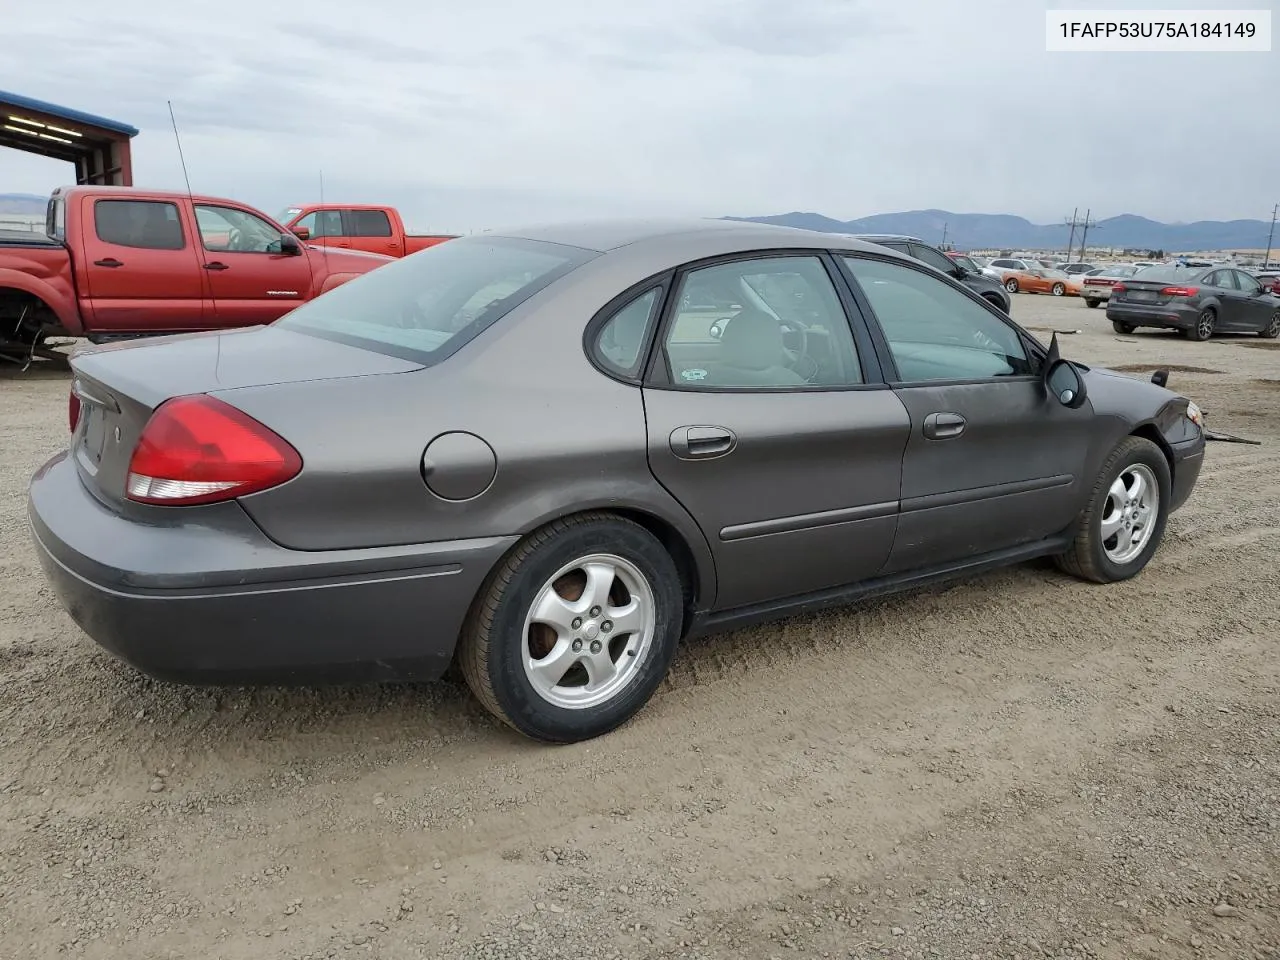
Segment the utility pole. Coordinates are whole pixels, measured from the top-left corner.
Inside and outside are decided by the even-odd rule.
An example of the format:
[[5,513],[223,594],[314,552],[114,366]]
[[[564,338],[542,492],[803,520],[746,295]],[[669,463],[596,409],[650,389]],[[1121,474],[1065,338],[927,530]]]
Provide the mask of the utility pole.
[[948,222],[944,221],[944,225],[942,234],[942,238],[940,248],[945,252],[947,249],[947,240]]
[[1078,207],[1073,210],[1073,213],[1069,219],[1064,219],[1064,223],[1071,227],[1067,251],[1067,262],[1071,263],[1071,254],[1074,244],[1074,235],[1077,224]]
[[1096,221],[1091,220],[1091,208],[1086,213],[1085,219],[1080,225],[1082,228],[1082,238],[1080,250],[1080,262],[1085,261],[1087,235],[1089,228],[1097,225]]
[[1273,208],[1273,214],[1268,237],[1266,253],[1264,257],[1263,268],[1265,269],[1269,263],[1273,237],[1274,237],[1275,227],[1277,220],[1277,213],[1280,212],[1280,204],[1276,204]]

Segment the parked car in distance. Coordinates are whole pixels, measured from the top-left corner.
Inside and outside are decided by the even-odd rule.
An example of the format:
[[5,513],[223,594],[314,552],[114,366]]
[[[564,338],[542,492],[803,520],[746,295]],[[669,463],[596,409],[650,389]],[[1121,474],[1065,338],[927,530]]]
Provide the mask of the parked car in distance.
[[1183,267],[1177,265],[1147,268],[1115,284],[1107,308],[1107,315],[1117,332],[1129,334],[1141,326],[1180,330],[1191,340],[1206,341],[1216,333],[1256,333],[1271,340],[1280,335],[1280,298],[1264,289],[1260,282],[1242,271],[1228,267]]
[[1010,293],[1046,293],[1054,296],[1079,295],[1082,287],[1080,279],[1071,277],[1062,272],[1039,267],[1034,267],[1024,270],[1007,270],[1004,275],[1003,288]]
[[999,273],[1000,278],[1003,279],[1004,274],[1011,271],[1029,271],[1035,269],[1043,269],[1044,265],[1038,260],[1026,258],[995,258],[990,261],[988,268]]
[[1254,271],[1252,274],[1263,286],[1268,291],[1274,293],[1280,293],[1280,269],[1274,270],[1264,270]]
[[359,250],[400,258],[451,239],[454,235],[418,235],[408,233],[397,209],[393,206],[340,204],[313,204],[286,208],[280,218],[284,226],[309,243],[328,249],[344,249]]
[[1098,268],[1092,263],[1078,262],[1072,262],[1074,263],[1059,264],[1057,269],[1069,276],[1086,275]]
[[[264,328],[117,346],[72,357],[71,442],[34,475],[27,510],[39,560],[69,614],[102,646],[158,678],[213,682],[432,679],[455,663],[486,709],[529,737],[564,743],[606,733],[637,713],[663,681],[682,636],[746,625],[1048,555],[1070,574],[1104,584],[1138,575],[1158,548],[1169,513],[1185,503],[1199,475],[1205,439],[1199,407],[1158,384],[1063,360],[985,300],[914,258],[849,238],[772,226],[708,220],[560,225],[465,237],[380,268]],[[702,303],[738,303],[730,315]]]
[[956,258],[948,255],[918,238],[900,235],[876,234],[850,235],[865,242],[874,243],[921,261],[952,277],[1006,313],[1011,310],[1011,299],[1000,283],[987,276],[980,268],[974,269],[971,261],[967,264]]
[[1088,308],[1095,308],[1110,298],[1112,289],[1115,283],[1132,276],[1139,268],[1134,264],[1125,264],[1121,263],[1104,266],[1084,276],[1081,282],[1081,296]]
[[354,277],[390,262],[390,258],[362,253],[337,251],[325,256],[301,243],[296,236],[252,207],[230,200],[179,193],[106,186],[78,186],[55,190],[49,202],[46,233],[0,239],[0,344],[10,351],[34,351],[46,336],[86,337],[93,341],[264,324]]

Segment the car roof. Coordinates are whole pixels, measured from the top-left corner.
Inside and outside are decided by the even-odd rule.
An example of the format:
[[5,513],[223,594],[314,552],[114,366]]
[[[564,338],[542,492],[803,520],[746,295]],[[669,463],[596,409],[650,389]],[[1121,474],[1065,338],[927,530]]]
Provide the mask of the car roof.
[[873,242],[883,240],[898,240],[926,244],[926,241],[914,236],[901,234],[889,233],[859,233],[855,234],[843,234],[856,239],[866,240]]
[[587,220],[537,224],[473,235],[525,239],[566,245],[603,253],[634,245],[656,243],[672,240],[701,241],[698,245],[709,249],[707,256],[744,250],[793,247],[826,249],[835,248],[874,252],[874,246],[845,235],[753,222],[708,218],[671,218],[667,219],[629,219]]

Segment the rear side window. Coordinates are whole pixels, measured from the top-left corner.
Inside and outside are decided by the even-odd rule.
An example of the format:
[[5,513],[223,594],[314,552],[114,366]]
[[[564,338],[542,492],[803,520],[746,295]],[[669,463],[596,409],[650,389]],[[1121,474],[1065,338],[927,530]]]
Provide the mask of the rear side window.
[[154,201],[101,199],[94,202],[95,235],[103,242],[128,247],[165,250],[181,250],[185,244],[183,230],[177,205],[169,202]]
[[662,287],[655,287],[636,297],[616,311],[613,315],[600,329],[593,347],[596,358],[602,365],[619,376],[630,378],[637,378],[642,360],[642,352],[658,305],[661,301]]
[[434,246],[413,257],[392,262],[345,283],[276,321],[281,327],[428,364],[441,361],[539,291],[597,255],[592,251],[556,244],[512,238],[474,236]]
[[380,210],[349,210],[345,213],[349,223],[350,235],[357,237],[392,237],[392,229],[387,213]]

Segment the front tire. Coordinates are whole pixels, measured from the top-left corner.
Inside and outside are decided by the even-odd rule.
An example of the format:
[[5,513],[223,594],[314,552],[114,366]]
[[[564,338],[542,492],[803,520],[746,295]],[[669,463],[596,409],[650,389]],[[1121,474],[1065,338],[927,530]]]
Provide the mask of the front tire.
[[1112,323],[1114,332],[1126,335],[1133,333],[1136,328],[1132,325],[1119,321],[1113,321]]
[[602,735],[625,723],[647,703],[668,671],[681,634],[683,622],[682,585],[673,561],[661,543],[640,525],[608,513],[591,512],[556,521],[527,536],[487,579],[459,640],[458,662],[468,684],[486,710],[528,737],[551,743],[577,742]]
[[1171,471],[1162,450],[1151,441],[1141,437],[1129,436],[1117,446],[1102,468],[1087,506],[1081,515],[1078,533],[1070,548],[1055,559],[1061,569],[1079,578],[1099,583],[1115,582],[1131,578],[1144,568],[1158,548],[1166,525],[1171,494]]
[[1205,308],[1198,316],[1195,325],[1185,332],[1188,339],[1199,342],[1203,342],[1209,340],[1213,334],[1216,324],[1216,312],[1211,308]]
[[1280,311],[1276,311],[1272,316],[1268,325],[1263,330],[1259,332],[1260,336],[1267,339],[1275,339],[1280,336]]

